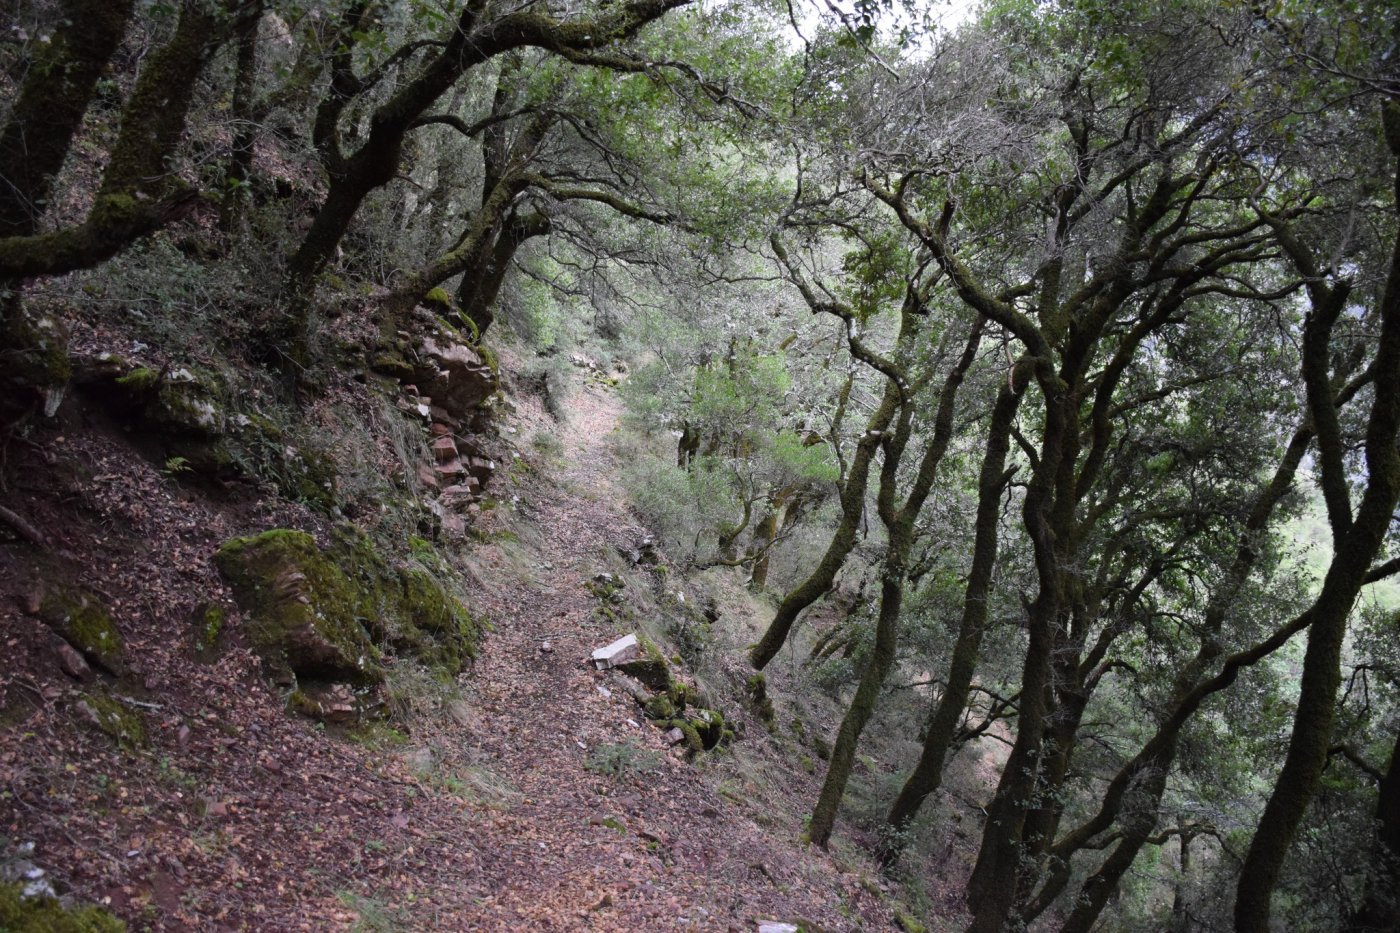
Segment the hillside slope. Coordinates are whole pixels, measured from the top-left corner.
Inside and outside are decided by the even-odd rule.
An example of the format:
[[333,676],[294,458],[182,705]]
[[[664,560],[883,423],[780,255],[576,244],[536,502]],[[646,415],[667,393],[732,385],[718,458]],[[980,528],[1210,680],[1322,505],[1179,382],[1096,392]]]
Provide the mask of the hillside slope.
[[[468,602],[490,625],[472,669],[448,685],[389,662],[390,719],[346,730],[288,713],[285,693],[269,682],[232,614],[227,650],[210,658],[190,621],[191,606],[226,597],[210,557],[230,535],[276,527],[306,528],[325,540],[326,520],[283,500],[221,495],[175,483],[110,424],[43,438],[20,453],[40,468],[9,496],[45,528],[47,557],[17,534],[0,544],[0,633],[10,660],[0,677],[4,714],[0,746],[0,864],[39,869],[76,900],[105,903],[134,929],[316,930],[751,929],[769,919],[829,930],[889,927],[880,887],[799,844],[791,819],[756,822],[723,748],[697,755],[671,742],[615,678],[588,665],[588,653],[632,629],[631,598],[598,588],[597,575],[617,570],[647,535],[628,514],[608,440],[620,409],[607,384],[595,381],[574,391],[567,423],[556,425],[532,399],[523,399],[505,438],[555,435],[561,443],[519,444],[500,480],[499,505],[479,514],[473,539],[442,548],[474,581]],[[45,559],[78,567],[84,591],[100,593],[125,641],[125,669],[116,675],[78,669],[35,613],[34,566]],[[763,729],[722,684],[713,700],[676,664],[666,664],[681,690],[723,710],[753,768],[766,768],[779,793],[806,793],[776,746],[753,759]],[[652,580],[663,597],[665,573],[632,567],[631,580]]]

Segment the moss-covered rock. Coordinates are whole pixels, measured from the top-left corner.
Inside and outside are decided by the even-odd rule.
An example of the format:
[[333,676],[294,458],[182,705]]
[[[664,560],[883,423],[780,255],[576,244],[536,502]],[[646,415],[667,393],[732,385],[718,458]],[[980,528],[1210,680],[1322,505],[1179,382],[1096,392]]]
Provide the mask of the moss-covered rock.
[[401,354],[394,352],[384,352],[376,355],[370,360],[369,368],[374,372],[397,380],[405,384],[413,382],[415,371],[414,367],[405,360]]
[[667,661],[656,645],[644,636],[637,636],[642,655],[637,659],[616,665],[617,669],[631,676],[652,690],[672,694],[675,690],[676,685]]
[[0,311],[0,345],[6,349],[4,372],[4,386],[0,386],[0,394],[7,394],[15,389],[36,391],[43,396],[45,415],[51,417],[55,412],[72,375],[72,366],[68,352],[68,334],[62,322],[50,314],[36,313],[17,300],[7,301]]
[[432,647],[419,656],[453,672],[460,670],[468,661],[475,659],[480,635],[480,625],[457,600],[452,598],[430,574],[418,568],[400,570],[404,618],[416,628],[431,637]]
[[215,559],[241,607],[249,616],[249,640],[274,675],[291,675],[315,681],[346,681],[362,685],[383,681],[380,648],[415,657],[432,669],[451,675],[457,673],[475,656],[482,625],[423,567],[392,568],[364,535],[348,530],[337,532],[333,545],[323,552],[308,534],[278,529],[253,537],[233,539],[222,546]]
[[727,728],[724,716],[716,710],[702,708],[691,711],[687,718],[700,737],[704,749],[709,750],[721,744],[726,738],[726,732],[732,738],[732,731]]
[[664,694],[656,694],[645,704],[645,713],[648,718],[657,721],[670,720],[676,716],[677,710],[669,697]]
[[767,693],[765,676],[760,672],[750,677],[747,683],[747,691],[753,710],[763,723],[770,733],[775,733],[777,729],[776,715],[772,699]]
[[112,739],[121,747],[129,750],[147,747],[149,743],[144,717],[138,710],[128,707],[107,693],[94,690],[86,694],[77,704],[77,712],[92,725]]
[[191,617],[191,640],[194,653],[201,661],[210,662],[216,660],[222,652],[222,638],[227,621],[227,612],[223,606],[214,602],[201,602],[195,609]]
[[289,681],[292,675],[365,684],[383,680],[380,654],[362,623],[371,601],[330,558],[323,554],[309,534],[278,528],[258,535],[231,539],[215,554],[215,561],[241,609],[248,615],[248,640],[273,675]]
[[39,613],[41,620],[81,652],[92,663],[112,674],[120,676],[126,672],[123,640],[111,616],[98,596],[81,588],[61,585],[51,585],[46,590],[40,602]]
[[0,882],[0,931],[31,933],[125,933],[126,925],[115,917],[95,906],[65,908],[57,899],[49,897],[24,897],[21,885]]

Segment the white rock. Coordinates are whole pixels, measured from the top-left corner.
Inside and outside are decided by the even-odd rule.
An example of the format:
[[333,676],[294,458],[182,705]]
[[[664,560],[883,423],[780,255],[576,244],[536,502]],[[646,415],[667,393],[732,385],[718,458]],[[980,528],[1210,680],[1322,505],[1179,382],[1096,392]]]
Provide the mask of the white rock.
[[768,921],[758,921],[757,933],[799,933],[799,927],[795,925],[784,922]]
[[604,647],[594,650],[591,655],[591,661],[597,669],[604,670],[633,659],[639,654],[639,644],[634,634],[629,634]]

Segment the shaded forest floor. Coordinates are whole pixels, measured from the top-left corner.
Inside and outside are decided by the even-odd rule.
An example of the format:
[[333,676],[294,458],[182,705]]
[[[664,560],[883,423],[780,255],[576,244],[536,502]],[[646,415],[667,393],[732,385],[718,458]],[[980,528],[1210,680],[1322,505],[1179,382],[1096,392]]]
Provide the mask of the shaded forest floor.
[[[135,929],[267,930],[754,929],[762,919],[799,923],[809,930],[883,929],[893,923],[885,892],[868,870],[800,845],[800,815],[815,793],[815,781],[752,720],[736,747],[685,761],[632,701],[586,664],[588,653],[625,631],[586,586],[646,534],[628,514],[609,437],[620,405],[606,385],[588,384],[572,393],[569,421],[556,426],[532,400],[520,400],[514,440],[545,431],[563,444],[551,456],[519,456],[501,481],[502,507],[479,517],[477,538],[460,557],[478,583],[474,608],[493,624],[474,667],[454,688],[400,683],[401,719],[343,736],[288,714],[250,651],[234,646],[212,664],[193,659],[189,615],[194,602],[222,590],[209,558],[221,540],[249,529],[317,524],[301,507],[262,502],[237,506],[181,489],[109,429],[82,430],[12,454],[35,461],[10,499],[53,528],[53,546],[85,585],[104,594],[126,635],[133,670],[118,682],[84,684],[64,674],[47,631],[23,607],[36,596],[20,562],[0,560],[0,637],[7,659],[0,686],[0,866],[31,861],[77,898],[105,902]],[[99,723],[108,707],[122,715],[124,724]]]

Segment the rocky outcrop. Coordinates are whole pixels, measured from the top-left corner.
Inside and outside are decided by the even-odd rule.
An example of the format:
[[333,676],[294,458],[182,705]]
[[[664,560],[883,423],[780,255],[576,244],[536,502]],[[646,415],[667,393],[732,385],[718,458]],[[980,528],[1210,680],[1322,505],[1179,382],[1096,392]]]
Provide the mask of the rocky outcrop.
[[454,418],[464,423],[470,422],[483,403],[499,389],[499,375],[479,350],[444,337],[437,338],[429,337],[422,344],[414,370],[414,381],[422,392],[431,397],[434,403]]
[[383,682],[386,654],[413,658],[445,674],[456,674],[474,657],[481,626],[435,577],[419,566],[392,568],[362,535],[346,532],[324,550],[305,532],[279,529],[227,541],[214,558],[245,618],[244,634],[272,677],[284,685],[299,685],[292,702],[297,708],[332,722],[356,718],[366,705],[362,694],[348,692],[350,688],[372,688]]
[[648,720],[665,731],[669,745],[684,744],[689,753],[699,753],[730,742],[735,734],[730,723],[700,692],[676,676],[656,645],[646,638],[630,634],[592,652],[589,662],[597,669],[610,671],[613,685],[636,700]]

